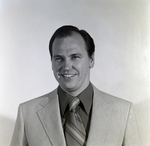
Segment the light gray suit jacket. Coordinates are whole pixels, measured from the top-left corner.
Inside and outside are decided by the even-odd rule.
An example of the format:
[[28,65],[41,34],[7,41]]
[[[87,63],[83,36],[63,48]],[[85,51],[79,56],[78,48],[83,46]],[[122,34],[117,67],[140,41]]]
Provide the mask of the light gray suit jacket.
[[[88,139],[87,140],[86,146],[141,146],[141,142],[139,137],[136,123],[133,111],[132,105],[133,104],[129,102],[116,97],[112,96],[100,91],[94,86],[94,91],[93,106],[92,113],[91,122]],[[24,103],[19,106],[18,114],[14,131],[13,137],[11,142],[11,146],[66,146],[62,125],[59,106],[59,102],[57,92],[57,90],[55,90],[50,93],[40,97]]]

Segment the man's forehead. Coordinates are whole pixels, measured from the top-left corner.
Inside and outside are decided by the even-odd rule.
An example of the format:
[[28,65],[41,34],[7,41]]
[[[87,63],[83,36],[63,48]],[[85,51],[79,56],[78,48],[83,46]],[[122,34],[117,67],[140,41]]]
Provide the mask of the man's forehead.
[[86,46],[83,40],[77,37],[77,39],[75,36],[75,39],[72,35],[72,37],[69,37],[61,39],[58,38],[54,43],[53,48],[53,56],[57,55],[64,56],[64,55],[67,56],[65,55],[69,56],[75,54],[82,55],[80,54],[85,54],[87,53],[86,48]]
[[69,55],[76,54],[82,54],[83,51],[80,49],[73,48],[70,48],[66,49],[56,49],[53,54],[54,56],[57,55],[66,55],[64,54],[71,56]]
[[61,33],[56,36],[55,39],[60,38],[72,37],[74,35],[78,35],[82,37],[82,36],[79,32],[71,30],[71,31],[61,34]]
[[80,46],[86,46],[85,42],[81,35],[78,33],[74,32],[73,34],[68,36],[55,38],[54,42],[53,43],[53,47],[64,46],[68,46],[68,45],[73,47]]
[[[54,42],[58,40],[64,40],[68,39],[69,42],[69,38],[72,39],[77,39],[78,37],[78,40],[84,41],[83,37],[82,36],[79,32],[72,31],[70,34],[64,35],[60,36],[62,35],[58,35],[55,39]],[[54,44],[54,43],[53,42],[53,44]]]

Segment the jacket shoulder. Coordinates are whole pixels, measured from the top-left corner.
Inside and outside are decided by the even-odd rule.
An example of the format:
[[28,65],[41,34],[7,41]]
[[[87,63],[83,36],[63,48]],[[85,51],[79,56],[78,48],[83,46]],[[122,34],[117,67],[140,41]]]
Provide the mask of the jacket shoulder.
[[97,95],[96,99],[97,98],[102,102],[110,106],[112,106],[110,107],[117,109],[115,108],[119,109],[117,108],[122,109],[130,109],[131,105],[132,107],[132,102],[126,100],[115,96],[109,94],[102,91],[101,91],[95,87],[94,88],[94,93],[96,97]]
[[38,97],[32,99],[28,101],[22,103],[19,105],[25,107],[23,108],[28,108],[32,107],[33,108],[40,104],[41,103],[43,103],[45,101],[49,100],[49,101],[54,97],[57,95],[57,89],[56,89],[52,91],[51,92]]

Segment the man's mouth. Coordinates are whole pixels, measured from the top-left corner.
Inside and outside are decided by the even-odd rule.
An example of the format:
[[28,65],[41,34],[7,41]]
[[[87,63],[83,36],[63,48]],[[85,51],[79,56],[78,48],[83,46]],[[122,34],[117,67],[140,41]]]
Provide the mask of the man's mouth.
[[74,75],[70,74],[62,74],[62,76],[66,79],[67,79],[71,78],[75,76],[75,73]]
[[66,79],[70,79],[74,77],[76,74],[61,74],[57,73],[57,77],[60,78],[62,77]]
[[65,74],[57,72],[57,76],[59,80],[62,76],[64,79],[70,79],[77,75],[78,74],[72,74],[66,73],[68,74],[64,73]]

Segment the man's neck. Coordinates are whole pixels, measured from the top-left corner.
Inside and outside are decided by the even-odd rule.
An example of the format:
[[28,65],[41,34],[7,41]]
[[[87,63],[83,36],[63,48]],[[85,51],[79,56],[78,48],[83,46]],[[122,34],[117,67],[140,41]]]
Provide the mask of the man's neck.
[[79,95],[81,93],[87,88],[90,83],[90,82],[83,88],[84,87],[77,89],[79,90],[72,91],[68,91],[62,88],[65,92],[74,97]]

